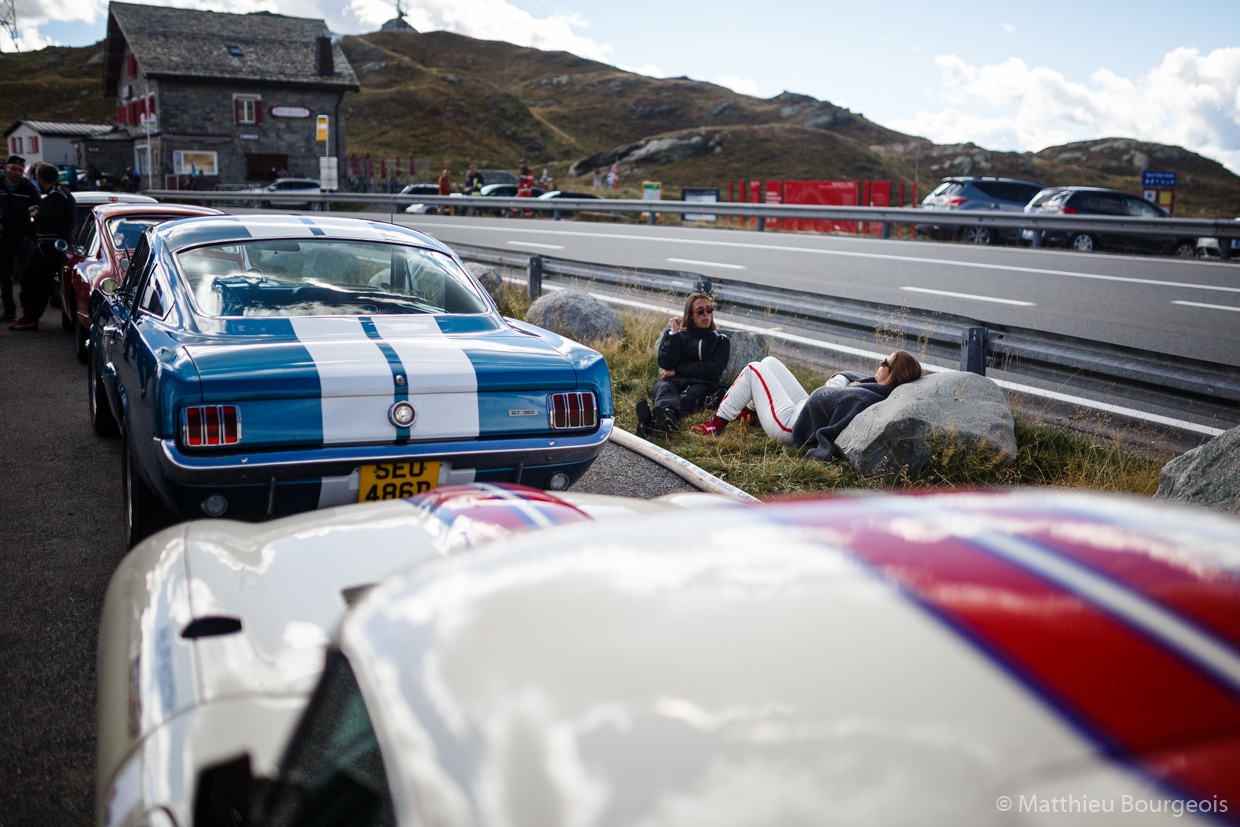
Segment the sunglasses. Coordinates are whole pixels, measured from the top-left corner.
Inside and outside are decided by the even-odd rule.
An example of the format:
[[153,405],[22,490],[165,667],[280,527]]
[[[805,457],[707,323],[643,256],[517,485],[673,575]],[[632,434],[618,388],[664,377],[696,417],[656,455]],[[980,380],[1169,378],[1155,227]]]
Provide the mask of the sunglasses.
[[890,370],[891,366],[888,359],[886,358],[879,363],[879,367],[886,368]]
[[714,307],[702,306],[694,309],[694,314],[700,316],[713,315]]

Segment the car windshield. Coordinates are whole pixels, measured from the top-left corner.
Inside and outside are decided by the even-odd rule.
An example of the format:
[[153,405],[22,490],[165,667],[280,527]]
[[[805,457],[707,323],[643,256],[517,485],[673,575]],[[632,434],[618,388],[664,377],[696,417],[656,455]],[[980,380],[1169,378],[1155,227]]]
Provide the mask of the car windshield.
[[135,216],[114,218],[107,220],[107,232],[112,241],[115,248],[119,250],[133,250],[145,229],[150,226],[161,223],[167,219],[160,217],[139,217]]
[[176,253],[178,264],[201,314],[218,317],[360,316],[417,313],[473,314],[486,312],[490,307],[461,268],[447,255],[420,247],[372,241],[304,239],[261,239],[192,248]]

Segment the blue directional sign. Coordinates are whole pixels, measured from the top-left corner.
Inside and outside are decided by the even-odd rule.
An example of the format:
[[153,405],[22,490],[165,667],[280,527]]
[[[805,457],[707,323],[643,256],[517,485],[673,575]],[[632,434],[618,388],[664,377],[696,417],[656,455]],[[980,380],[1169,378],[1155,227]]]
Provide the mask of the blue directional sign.
[[1144,171],[1142,179],[1142,188],[1174,188],[1176,185],[1177,173],[1173,172],[1151,171]]

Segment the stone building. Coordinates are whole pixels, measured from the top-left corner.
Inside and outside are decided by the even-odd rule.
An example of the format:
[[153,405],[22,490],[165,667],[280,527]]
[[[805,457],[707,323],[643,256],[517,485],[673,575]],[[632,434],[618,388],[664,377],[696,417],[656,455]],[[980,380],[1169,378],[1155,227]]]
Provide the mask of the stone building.
[[133,166],[141,173],[145,186],[171,188],[190,185],[207,188],[265,183],[277,177],[320,178],[320,157],[343,158],[345,145],[344,94],[359,90],[357,78],[323,21],[268,13],[232,14],[113,2],[109,6],[102,92],[116,100],[118,121],[132,141]]

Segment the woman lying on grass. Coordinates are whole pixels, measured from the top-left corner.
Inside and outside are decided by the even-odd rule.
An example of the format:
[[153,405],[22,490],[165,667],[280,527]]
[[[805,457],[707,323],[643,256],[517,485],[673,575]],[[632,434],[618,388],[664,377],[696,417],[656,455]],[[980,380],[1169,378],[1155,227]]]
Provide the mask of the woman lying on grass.
[[748,364],[728,390],[711,420],[691,428],[692,432],[717,436],[732,419],[758,420],[767,436],[782,444],[808,448],[808,456],[827,461],[832,457],[834,441],[858,413],[883,400],[899,385],[919,378],[923,372],[919,362],[908,351],[898,350],[881,361],[873,375],[852,371],[837,372],[821,387],[807,393],[784,364],[773,356]]

